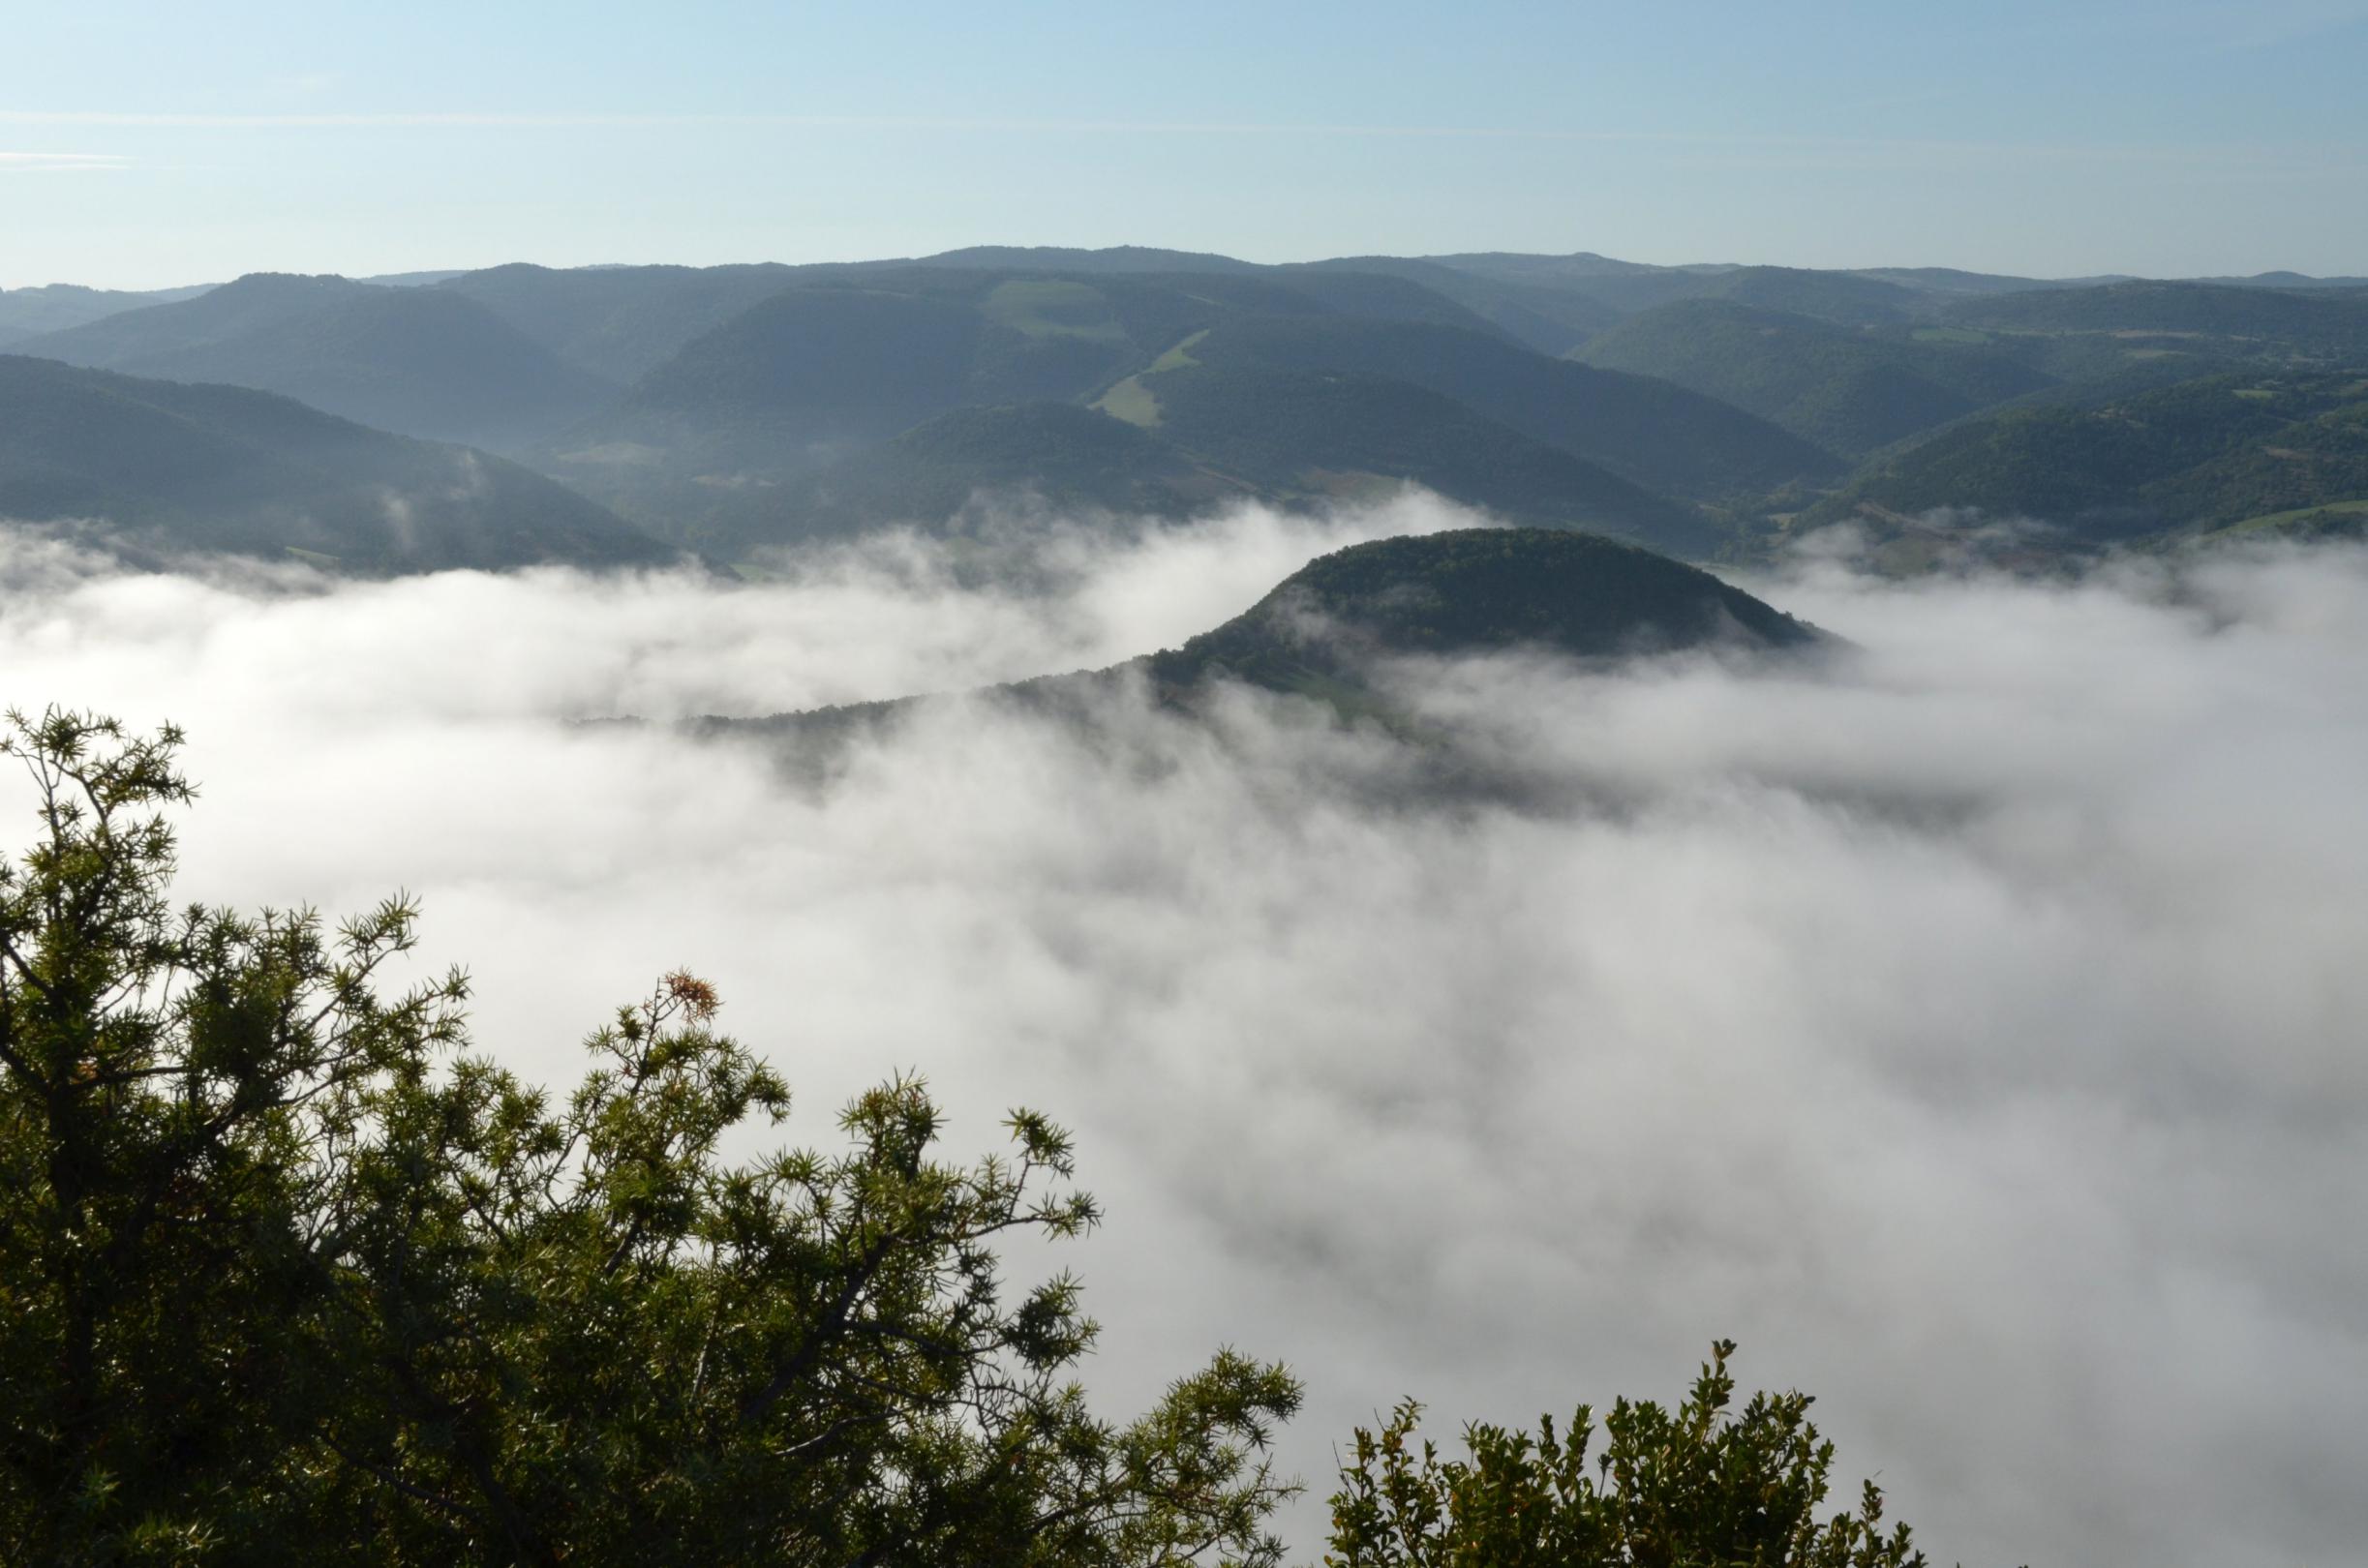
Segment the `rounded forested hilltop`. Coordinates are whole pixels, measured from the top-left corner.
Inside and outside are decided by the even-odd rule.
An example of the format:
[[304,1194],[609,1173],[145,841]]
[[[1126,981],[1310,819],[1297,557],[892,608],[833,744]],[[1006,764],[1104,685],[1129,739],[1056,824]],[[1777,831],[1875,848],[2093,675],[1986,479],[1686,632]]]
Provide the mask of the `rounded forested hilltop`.
[[1219,669],[1258,683],[1291,687],[1304,677],[1336,675],[1347,665],[1376,654],[1452,653],[1532,645],[1586,658],[1657,652],[1722,644],[1776,649],[1824,642],[1816,629],[1705,572],[1639,547],[1595,534],[1534,528],[1473,528],[1371,542],[1323,556],[1288,579],[1243,616],[1152,658],[1152,674],[1163,684],[1184,684]]

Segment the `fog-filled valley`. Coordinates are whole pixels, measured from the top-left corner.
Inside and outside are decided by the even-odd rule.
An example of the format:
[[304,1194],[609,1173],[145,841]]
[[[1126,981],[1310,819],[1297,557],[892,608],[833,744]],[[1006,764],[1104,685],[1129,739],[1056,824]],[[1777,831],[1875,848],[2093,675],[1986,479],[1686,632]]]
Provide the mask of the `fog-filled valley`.
[[2368,3],[1643,6],[15,6],[0,72],[0,1568],[2322,1568],[2368,1536]]
[[[473,1042],[540,1082],[574,1078],[581,1036],[676,964],[717,986],[726,1026],[790,1079],[796,1141],[831,1145],[841,1101],[902,1068],[938,1090],[956,1149],[984,1148],[1015,1102],[1070,1124],[1108,1223],[1065,1253],[1106,1333],[1085,1372],[1096,1403],[1135,1409],[1216,1343],[1290,1363],[1309,1404],[1277,1437],[1283,1466],[1312,1484],[1282,1528],[1310,1556],[1343,1434],[1407,1394],[1428,1402],[1437,1433],[1624,1393],[1668,1400],[1711,1339],[1737,1338],[1745,1378],[1814,1391],[1850,1495],[1869,1472],[1941,1561],[2325,1563],[2361,1538],[2368,1263],[2349,1235],[2367,1156],[2368,830],[2368,551],[2264,531],[2220,548],[2117,553],[2079,572],[1901,556],[1895,525],[1868,514],[1758,547],[1729,581],[1828,636],[1812,657],[1705,647],[1574,659],[1526,644],[1382,657],[1358,698],[1219,681],[1180,707],[1130,667],[1056,712],[992,695],[912,706],[835,739],[707,724],[1108,668],[1215,629],[1328,551],[1503,521],[1410,489],[1373,502],[1227,498],[1188,525],[1051,503],[976,508],[961,531],[896,528],[743,562],[354,575],[301,557],[189,554],[185,535],[127,565],[92,531],[15,525],[0,539],[0,660],[8,697],[185,725],[200,800],[178,823],[183,899],[349,912],[408,888],[427,909],[417,969],[470,968]],[[1458,308],[1541,309],[1542,287],[1509,281]],[[14,776],[0,788],[14,845],[26,802]]]
[[[0,292],[0,1562],[402,1568],[774,1563],[946,1568],[1621,1568],[2333,1562],[2368,1535],[2368,1256],[2352,1237],[2368,1184],[2368,276],[2322,243],[2239,268],[2244,246],[2032,247],[2030,271],[1897,264],[1933,238],[1818,198],[1708,255],[1481,249],[1438,219],[1391,255],[1354,223],[1304,245],[948,245],[958,231],[802,228],[737,187],[694,235],[645,218],[627,249],[717,264],[440,263],[599,255],[581,227],[614,173],[646,216],[785,125],[701,113],[643,122],[297,115],[154,126],[283,148],[558,145],[600,196],[445,202],[527,165],[440,158],[421,254],[356,187],[350,242],[80,253],[85,279]],[[1734,177],[1710,140],[1363,126],[1090,123],[1098,144],[1363,147],[1379,208],[1439,158],[1669,160],[1669,194]],[[1737,162],[1784,190],[1792,160],[1979,162],[1975,143],[1794,140],[1788,131]],[[1058,128],[819,118],[817,136],[959,136],[966,159]],[[214,179],[99,155],[0,153],[0,179]],[[930,218],[1008,233],[1037,166]],[[2114,146],[2118,200],[2195,163]],[[98,137],[143,128],[6,111],[0,126]],[[2240,158],[2210,175],[2230,191],[2301,188]],[[2011,212],[2064,150],[2027,146]],[[929,205],[883,179],[855,207]],[[1125,191],[1184,196],[1122,158]],[[1266,173],[1217,182],[1248,213]],[[837,165],[794,157],[749,188]]]

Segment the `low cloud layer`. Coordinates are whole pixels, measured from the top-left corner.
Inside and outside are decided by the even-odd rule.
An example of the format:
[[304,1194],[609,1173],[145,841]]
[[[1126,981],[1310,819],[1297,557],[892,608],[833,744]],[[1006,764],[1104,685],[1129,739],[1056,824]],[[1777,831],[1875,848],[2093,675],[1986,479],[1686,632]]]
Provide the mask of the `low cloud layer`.
[[[1714,1336],[1740,1339],[1745,1380],[1811,1389],[1851,1485],[1870,1468],[1943,1561],[2309,1563],[2339,1558],[2368,1533],[2356,1477],[2368,1445],[2368,1261],[2354,1234],[2368,1178],[2368,554],[2323,550],[2057,587],[1987,580],[1889,586],[1831,559],[1751,588],[1860,647],[1837,666],[1761,673],[1681,659],[1612,675],[1513,658],[1398,668],[1403,694],[1465,735],[1489,787],[1422,796],[1402,747],[1246,698],[1199,728],[1115,698],[1091,739],[1007,713],[945,704],[849,757],[827,788],[786,778],[756,749],[562,719],[771,712],[1108,663],[1215,625],[1321,549],[1466,519],[1416,501],[1320,526],[1248,512],[1207,530],[1048,546],[1024,590],[962,591],[944,558],[907,541],[805,562],[776,584],[726,588],[689,577],[457,576],[340,587],[288,574],[133,577],[22,535],[0,547],[0,697],[185,723],[204,799],[185,827],[185,894],[351,910],[401,885],[427,899],[429,962],[472,968],[482,1046],[547,1078],[574,1071],[576,1038],[662,968],[685,963],[721,986],[736,1033],[768,1050],[802,1093],[801,1135],[822,1141],[838,1100],[900,1066],[926,1071],[954,1112],[953,1150],[983,1150],[1014,1101],[1070,1122],[1111,1223],[1070,1254],[1108,1331],[1089,1381],[1115,1410],[1224,1342],[1293,1362],[1312,1388],[1286,1457],[1314,1486],[1293,1531],[1312,1546],[1337,1441],[1404,1393],[1426,1399],[1444,1429],[1628,1393],[1672,1397]],[[8,796],[0,845],[30,828]]]

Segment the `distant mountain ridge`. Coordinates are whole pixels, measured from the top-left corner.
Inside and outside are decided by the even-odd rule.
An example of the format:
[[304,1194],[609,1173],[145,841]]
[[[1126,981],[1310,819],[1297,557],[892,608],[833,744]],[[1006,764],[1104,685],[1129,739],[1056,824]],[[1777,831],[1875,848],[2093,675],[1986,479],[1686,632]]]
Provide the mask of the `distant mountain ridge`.
[[106,290],[67,284],[0,290],[0,349],[43,334],[68,329],[132,310],[197,297],[214,286],[206,285],[148,291]]
[[[642,531],[723,560],[890,526],[961,531],[1003,513],[1182,519],[1247,500],[1301,510],[1362,503],[1414,484],[1511,524],[1604,531],[1690,558],[1746,558],[1841,507],[1884,507],[1962,477],[1967,506],[2036,516],[2071,505],[2077,537],[2107,527],[2090,488],[2136,484],[2127,537],[2202,527],[2256,492],[2340,520],[2356,501],[2340,430],[2295,431],[2267,468],[2219,477],[2202,457],[2098,425],[2171,388],[2223,375],[2275,383],[2368,368],[2368,286],[2284,272],[2225,281],[2040,280],[1941,267],[1796,268],[1726,262],[1663,267],[1604,256],[1479,252],[1277,264],[1165,248],[978,247],[919,258],[797,265],[506,267],[353,279],[258,274],[216,287],[145,297],[60,287],[0,293],[0,337],[39,321],[17,351],[147,377],[268,390],[378,429],[515,455]],[[2124,448],[2144,477],[2091,472],[2092,461]],[[2060,472],[2028,455],[2061,437]]]
[[559,563],[609,566],[666,563],[677,555],[592,502],[536,473],[482,452],[391,436],[251,388],[141,379],[26,356],[0,355],[0,520],[91,526],[95,538],[169,558],[191,554],[236,554],[274,559],[297,558],[363,574]]
[[332,413],[405,435],[510,449],[579,421],[619,396],[621,388],[556,356],[465,295],[440,286],[384,286],[333,278],[257,273],[185,300],[127,312],[15,344],[18,352],[150,377],[244,385],[287,395]]
[[[973,459],[972,485],[1147,503],[1163,514],[1241,497],[1328,502],[1410,480],[1518,520],[1603,526],[1692,554],[1715,548],[1718,536],[1682,503],[1652,493],[1569,451],[1525,436],[1434,390],[1398,378],[1238,359],[1203,364],[1190,346],[1232,322],[1319,318],[1437,334],[1484,351],[1535,359],[1464,308],[1403,279],[1345,272],[1013,274],[981,266],[838,269],[775,293],[708,333],[643,377],[619,407],[554,442],[545,463],[555,472],[686,543],[730,554],[869,523],[943,521],[946,514],[856,513],[897,497],[944,504],[963,483],[945,464],[957,451]],[[1033,404],[1089,402],[1149,433],[1147,440],[1026,409]],[[909,456],[926,466],[905,482],[889,469]],[[959,416],[959,433],[928,434],[929,421]]]

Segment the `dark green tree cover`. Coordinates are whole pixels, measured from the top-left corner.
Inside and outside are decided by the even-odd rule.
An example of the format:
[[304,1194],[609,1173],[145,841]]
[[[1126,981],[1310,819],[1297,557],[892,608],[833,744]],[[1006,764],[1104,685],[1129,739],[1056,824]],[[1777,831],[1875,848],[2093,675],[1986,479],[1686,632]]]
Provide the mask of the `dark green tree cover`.
[[1701,297],[1815,317],[1851,325],[1897,321],[1929,312],[1932,303],[1922,291],[1899,283],[1850,272],[1760,265],[1741,267],[1707,277]]
[[1688,299],[1636,315],[1594,339],[1576,355],[1590,365],[1662,378],[1747,410],[1827,450],[1853,458],[1988,406],[2048,385],[2052,377],[1979,345],[1930,344],[1722,299]]
[[2217,347],[2244,357],[2293,358],[2308,362],[2350,362],[2368,358],[2368,304],[2338,289],[2324,292],[2191,283],[2134,281],[2094,286],[2014,293],[1959,302],[1948,311],[1949,320],[2008,332],[2118,334],[2125,337],[2219,340]]
[[[960,265],[862,264],[786,270],[783,286],[693,338],[644,375],[619,405],[547,443],[545,467],[630,516],[678,539],[768,533],[776,543],[803,535],[805,492],[789,481],[867,452],[914,426],[959,409],[1044,401],[1081,402],[1214,322],[1254,315],[1358,314],[1492,330],[1485,321],[1420,286],[1391,277],[1257,269],[1180,276],[1130,271],[1070,275]],[[540,311],[531,284],[572,298],[563,273],[546,279],[509,278],[487,295],[548,333],[568,325],[569,312]],[[1090,474],[1062,472],[1048,451],[1042,487],[1096,483]],[[486,286],[466,277],[439,286],[458,290]]]
[[777,511],[718,509],[707,546],[733,556],[778,532],[777,516],[794,513],[807,537],[856,533],[893,518],[958,530],[972,521],[965,509],[974,497],[990,498],[1000,506],[1034,501],[1072,517],[1102,511],[1132,517],[1177,518],[1271,493],[1127,422],[1073,403],[1038,402],[954,410],[786,486]]
[[470,271],[432,286],[475,301],[565,361],[586,368],[619,385],[628,385],[707,330],[791,286],[812,269],[767,263],[693,267],[669,265],[553,268],[522,262]]
[[1549,445],[1428,388],[1376,375],[1190,364],[1142,377],[1161,408],[1159,434],[1224,468],[1282,494],[1317,497],[1367,494],[1375,481],[1410,481],[1522,524],[1613,531],[1673,555],[1699,558],[1715,553],[1727,535],[1696,509],[1647,490],[1560,447]]
[[1699,500],[1755,498],[1791,483],[1831,481],[1843,467],[1832,454],[1735,407],[1665,380],[1536,354],[1480,332],[1425,323],[1380,321],[1350,317],[1252,317],[1220,325],[1193,346],[1193,356],[1203,363],[1389,377],[1450,398],[1479,414],[1660,493]]
[[1364,256],[1295,264],[1307,270],[1355,271],[1397,277],[1421,286],[1472,311],[1511,341],[1549,356],[1562,356],[1620,318],[1622,312],[1587,294],[1533,285],[1520,280],[1492,277],[1428,259]]
[[1562,1432],[1547,1415],[1535,1435],[1480,1423],[1465,1429],[1467,1458],[1442,1460],[1432,1442],[1413,1443],[1421,1406],[1404,1402],[1378,1433],[1359,1429],[1332,1503],[1331,1568],[1923,1568],[1906,1524],[1884,1531],[1881,1493],[1867,1482],[1858,1510],[1820,1518],[1836,1452],[1807,1419],[1808,1396],[1759,1394],[1735,1412],[1730,1342],[1720,1342],[1678,1409],[1620,1399],[1602,1420],[1603,1450],[1590,1460],[1596,1428],[1592,1408],[1581,1404]]
[[[1528,524],[1606,528],[1685,557],[1714,555],[1728,534],[1694,508],[1411,379],[1323,369],[1325,340],[1354,345],[1360,333],[1415,335],[1382,355],[1393,367],[1426,378],[1454,378],[1428,350],[1443,336],[1456,350],[1533,363],[1557,400],[1542,415],[1557,434],[1626,454],[1655,453],[1666,473],[1687,435],[1751,455],[1705,458],[1696,467],[1715,476],[1743,469],[1771,482],[1830,462],[1767,425],[1656,383],[1639,383],[1647,409],[1685,401],[1669,433],[1636,411],[1591,420],[1585,408],[1622,401],[1592,384],[1608,377],[1457,328],[1331,317],[1304,299],[1298,317],[1233,317],[1242,328],[1339,322],[1341,330],[1278,363],[1247,350],[1199,361],[1200,327],[1175,340],[1147,338],[1136,315],[1150,310],[1166,331],[1231,307],[1181,295],[1159,280],[1006,280],[959,274],[984,293],[974,302],[860,290],[803,288],[778,297],[712,335],[644,381],[645,394],[716,356],[699,382],[719,409],[773,408],[765,422],[640,407],[618,415],[622,445],[585,449],[560,468],[703,551],[733,558],[758,548],[898,522],[939,526],[973,495],[1019,493],[1172,518],[1247,497],[1319,506],[1412,482]],[[1136,432],[1080,407],[1067,415],[1045,404],[1103,389],[1114,368],[1143,364],[1140,341],[1163,346],[1138,381],[1157,409]],[[1029,345],[1015,363],[1061,374],[1001,405],[1018,373],[1005,364],[997,387],[981,380],[1009,340]],[[746,337],[756,318],[775,318],[798,339],[753,351]],[[1211,293],[1278,291],[1267,279],[1217,277]],[[1494,401],[1531,419],[1535,406],[1514,384]],[[842,379],[828,368],[853,359],[874,368]],[[684,467],[716,469],[685,485]]]
[[1359,678],[1362,664],[1377,655],[1461,654],[1523,646],[1590,659],[1677,650],[1725,643],[1766,650],[1814,647],[1826,640],[1816,629],[1701,570],[1618,540],[1582,532],[1519,528],[1460,529],[1369,542],[1323,556],[1292,575],[1244,614],[1149,660],[1151,674],[1163,687],[1185,687],[1217,674],[1281,690]]
[[526,565],[546,561],[607,565],[664,562],[677,553],[554,481],[489,454],[385,434],[270,394],[238,387],[144,379],[23,356],[0,355],[0,518],[21,521],[103,520],[108,535],[169,557],[180,553],[308,554],[362,573]]
[[1991,516],[2038,518],[2092,540],[2221,528],[2262,517],[2368,498],[2368,377],[2348,371],[2332,375],[2215,375],[2103,403],[2018,407],[1974,418],[1869,469],[1804,518],[1808,525],[1853,516],[1914,515],[1938,507],[1970,507]]
[[162,809],[190,799],[170,731],[137,739],[111,722],[53,711],[33,722],[12,714],[4,750],[32,775],[42,829],[29,854],[0,876],[0,1559],[11,1563],[778,1563],[1108,1564],[1274,1559],[1261,1521],[1285,1491],[1263,1458],[1268,1432],[1300,1399],[1287,1372],[1225,1352],[1129,1425],[1097,1418],[1069,1374],[1095,1336],[1071,1278],[1008,1289],[994,1254],[1001,1239],[1073,1237],[1097,1222],[1094,1200],[1072,1188],[1070,1140],[1038,1114],[1012,1115],[1013,1154],[952,1165],[936,1155],[940,1115],[917,1080],[888,1082],[844,1112],[845,1148],[727,1158],[724,1141],[787,1114],[787,1087],[748,1050],[713,1030],[713,992],[681,973],[592,1036],[592,1070],[558,1099],[466,1052],[461,976],[384,995],[377,977],[412,944],[415,909],[399,898],[331,933],[310,911],[247,916],[167,904],[174,840]]

